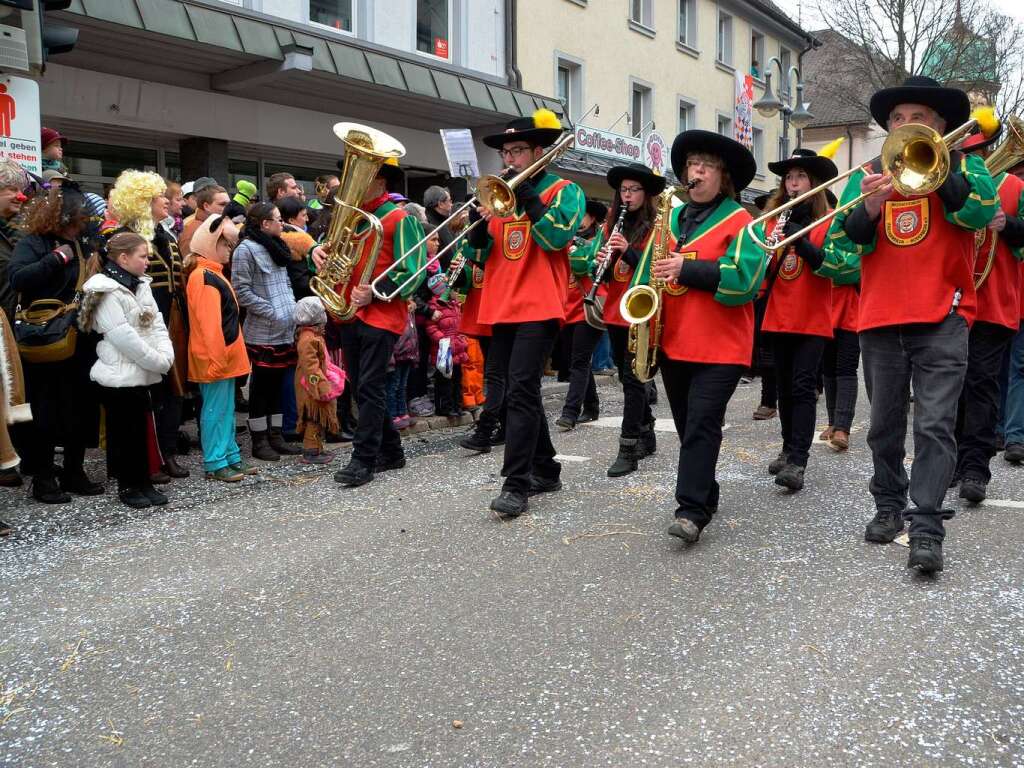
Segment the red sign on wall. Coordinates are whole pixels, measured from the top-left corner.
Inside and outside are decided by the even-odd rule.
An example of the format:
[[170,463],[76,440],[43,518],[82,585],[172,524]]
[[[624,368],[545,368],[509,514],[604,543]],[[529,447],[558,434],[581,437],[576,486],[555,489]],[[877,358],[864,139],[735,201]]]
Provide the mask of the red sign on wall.
[[434,55],[438,57],[447,59],[449,56],[448,40],[438,37],[434,37]]

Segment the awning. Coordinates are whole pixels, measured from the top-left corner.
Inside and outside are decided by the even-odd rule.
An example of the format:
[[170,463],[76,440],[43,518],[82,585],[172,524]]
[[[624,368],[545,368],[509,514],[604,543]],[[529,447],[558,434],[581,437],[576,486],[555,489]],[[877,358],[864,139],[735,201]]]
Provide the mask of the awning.
[[488,126],[529,115],[542,106],[561,113],[560,101],[512,88],[440,63],[428,65],[421,60],[345,36],[234,7],[229,9],[199,0],[73,0],[68,10],[51,14],[81,31],[76,48],[54,60],[64,65],[175,85],[230,93],[237,96],[360,118],[379,119],[383,110],[392,124],[423,128]]

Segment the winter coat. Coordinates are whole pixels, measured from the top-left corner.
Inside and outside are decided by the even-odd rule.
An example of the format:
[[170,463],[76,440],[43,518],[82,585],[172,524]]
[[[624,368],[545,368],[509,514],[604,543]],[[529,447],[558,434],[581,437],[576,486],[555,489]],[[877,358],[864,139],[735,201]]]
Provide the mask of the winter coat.
[[231,280],[239,305],[247,310],[243,330],[246,342],[253,345],[293,345],[295,338],[295,327],[293,316],[295,301],[286,266],[277,265],[264,247],[250,239],[245,239],[237,246],[232,257]]
[[97,359],[90,372],[90,378],[105,388],[147,386],[158,383],[174,362],[173,347],[161,314],[152,292],[150,278],[141,277],[134,293],[120,281],[101,272],[88,279],[83,287],[83,299],[78,321],[82,330],[91,330],[103,336],[97,346]]
[[316,244],[312,237],[307,233],[290,225],[286,225],[280,237],[288,246],[293,260],[287,266],[290,281],[296,301],[314,294],[309,285],[312,275],[308,264],[306,255]]
[[9,322],[13,324],[17,302],[17,294],[11,286],[8,274],[8,269],[14,250],[15,245],[21,234],[12,227],[8,221],[0,221],[0,308],[6,315]]
[[190,331],[188,353],[188,380],[199,383],[210,383],[245,375],[250,371],[250,364],[240,326],[240,316],[238,303],[230,284],[223,274],[223,265],[198,256],[195,267],[188,277],[187,296]]
[[302,433],[308,426],[315,425],[328,432],[338,432],[337,407],[334,401],[321,401],[306,391],[303,382],[304,377],[308,383],[312,376],[320,379],[314,386],[318,397],[326,396],[332,388],[326,376],[327,350],[322,331],[309,326],[300,327],[297,342],[297,364],[295,374],[295,391],[297,414],[296,432]]
[[439,343],[442,338],[449,338],[453,365],[460,365],[468,361],[467,342],[465,335],[459,331],[461,320],[461,308],[458,302],[452,299],[442,301],[435,297],[427,304],[432,312],[439,312],[441,316],[436,321],[432,317],[426,321],[426,331],[431,340],[431,359],[435,361]]

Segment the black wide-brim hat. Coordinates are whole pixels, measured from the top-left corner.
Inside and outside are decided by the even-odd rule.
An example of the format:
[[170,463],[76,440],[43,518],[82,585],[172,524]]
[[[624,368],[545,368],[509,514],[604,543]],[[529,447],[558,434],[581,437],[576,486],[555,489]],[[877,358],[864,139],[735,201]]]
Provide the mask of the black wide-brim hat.
[[911,76],[906,79],[902,85],[881,90],[872,95],[870,102],[870,110],[873,117],[880,126],[887,129],[889,117],[893,109],[900,104],[922,104],[935,110],[945,120],[947,132],[969,121],[971,109],[967,94],[960,89],[943,87],[934,79],[922,76]]
[[835,178],[838,174],[838,170],[832,159],[819,155],[812,150],[797,148],[790,158],[768,164],[769,171],[782,178],[793,168],[803,169],[819,183]]
[[766,205],[768,200],[771,196],[771,193],[764,193],[757,196],[753,199],[753,204],[759,211],[764,211]]
[[587,199],[585,203],[585,212],[598,222],[603,223],[607,217],[608,207],[599,201]]
[[612,167],[606,174],[606,178],[611,188],[617,191],[623,180],[630,179],[639,182],[643,187],[647,195],[656,195],[661,193],[666,185],[666,179],[656,174],[648,167],[640,163],[629,163]]
[[562,127],[537,127],[535,117],[516,118],[508,123],[504,132],[482,137],[483,144],[494,149],[501,149],[505,144],[517,141],[522,141],[541,147],[548,147],[560,138],[563,132]]
[[378,172],[378,176],[384,178],[389,191],[393,191],[394,187],[400,186],[404,180],[405,176],[405,172],[399,166],[395,165],[383,164]]
[[739,142],[715,132],[694,129],[686,131],[678,135],[673,142],[671,153],[671,165],[676,176],[685,183],[686,179],[686,157],[692,153],[706,153],[720,158],[728,171],[737,194],[749,185],[757,171],[757,163],[751,152]]

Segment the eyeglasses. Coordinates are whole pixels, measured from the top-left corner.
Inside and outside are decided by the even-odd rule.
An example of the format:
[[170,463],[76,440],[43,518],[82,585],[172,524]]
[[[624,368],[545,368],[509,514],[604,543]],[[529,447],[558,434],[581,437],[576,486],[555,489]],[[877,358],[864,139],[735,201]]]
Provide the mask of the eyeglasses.
[[698,160],[694,159],[695,160],[687,160],[687,168],[694,168],[699,167],[708,170],[714,170],[720,168],[721,164],[717,161]]
[[629,187],[620,187],[619,191],[621,195],[622,194],[635,194],[643,191],[645,189],[641,186],[631,186]]
[[514,147],[506,149],[504,148],[497,150],[499,157],[503,158],[507,156],[512,158],[516,158],[520,157],[531,150],[531,146],[522,146],[518,147]]

